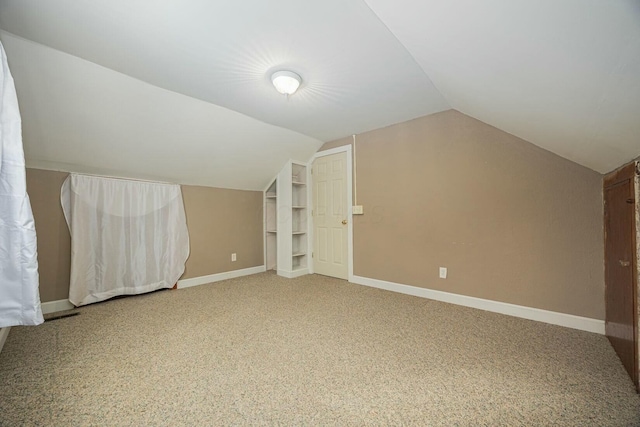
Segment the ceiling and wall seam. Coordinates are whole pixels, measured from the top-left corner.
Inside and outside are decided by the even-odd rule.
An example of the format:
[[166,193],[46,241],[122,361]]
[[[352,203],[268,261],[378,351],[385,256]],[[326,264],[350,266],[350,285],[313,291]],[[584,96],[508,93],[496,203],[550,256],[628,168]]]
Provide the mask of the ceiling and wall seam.
[[0,34],[16,84],[22,118],[23,141],[27,166],[42,169],[165,181],[183,184],[246,190],[260,190],[290,158],[306,162],[323,142],[290,130],[263,122],[232,110],[159,87],[75,56],[3,31]]
[[453,108],[596,171],[605,173],[637,156],[640,150],[637,137],[640,132],[640,88],[637,77],[640,73],[640,8],[637,1],[603,2],[584,3],[578,0],[529,2],[492,0],[480,3],[470,0],[456,0],[449,2],[402,0],[365,0],[369,6],[418,62]]

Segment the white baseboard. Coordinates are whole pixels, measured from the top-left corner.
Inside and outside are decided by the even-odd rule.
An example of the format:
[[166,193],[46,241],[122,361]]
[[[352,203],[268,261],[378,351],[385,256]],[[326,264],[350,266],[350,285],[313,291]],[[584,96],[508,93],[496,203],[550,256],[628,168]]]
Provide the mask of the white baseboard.
[[11,327],[3,327],[5,328],[0,328],[0,353],[8,336]]
[[[243,276],[260,273],[266,271],[265,265],[248,268],[204,276],[187,279],[178,280],[178,289],[200,285],[233,278]],[[41,304],[43,314],[69,310],[76,307],[68,300],[58,300],[56,301],[46,302]]]
[[309,270],[306,268],[302,269],[300,269],[291,271],[281,270],[277,270],[277,274],[280,276],[287,278],[294,278],[309,274]]
[[566,327],[605,335],[605,322],[600,320],[523,306],[490,300],[456,294],[390,282],[353,275],[352,282],[358,284],[396,292],[426,298],[444,302],[527,319]]
[[239,277],[260,273],[266,271],[266,267],[263,265],[261,266],[253,267],[209,275],[179,280],[177,284],[179,289],[196,286],[219,281]]
[[59,300],[41,303],[42,314],[47,314],[62,311],[74,309],[76,307],[67,299],[63,300]]

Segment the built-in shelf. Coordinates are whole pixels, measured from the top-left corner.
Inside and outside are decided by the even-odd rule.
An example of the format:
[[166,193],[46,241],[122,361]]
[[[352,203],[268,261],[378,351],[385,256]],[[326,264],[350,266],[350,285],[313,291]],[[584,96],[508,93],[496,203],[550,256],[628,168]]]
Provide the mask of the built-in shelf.
[[265,263],[267,270],[277,270],[277,251],[278,247],[277,238],[278,223],[277,214],[278,209],[277,180],[276,178],[270,185],[265,192],[265,204],[264,208],[265,218],[265,228],[266,232],[265,239]]
[[308,240],[307,235],[307,218],[308,214],[307,207],[307,169],[306,165],[292,163],[291,172],[292,182],[291,193],[292,213],[291,211],[292,223],[292,234],[291,238],[292,258],[292,271],[308,271],[307,253],[308,251],[307,244]]
[[292,263],[292,271],[296,271],[298,272],[303,271],[307,271],[306,256],[305,254],[305,256],[295,257],[293,258]]
[[269,188],[265,192],[265,237],[267,269],[275,268],[279,275],[290,278],[299,276],[308,273],[308,258],[310,254],[308,246],[308,217],[310,212],[307,199],[308,193],[307,184],[308,178],[307,165],[289,161],[283,168]]

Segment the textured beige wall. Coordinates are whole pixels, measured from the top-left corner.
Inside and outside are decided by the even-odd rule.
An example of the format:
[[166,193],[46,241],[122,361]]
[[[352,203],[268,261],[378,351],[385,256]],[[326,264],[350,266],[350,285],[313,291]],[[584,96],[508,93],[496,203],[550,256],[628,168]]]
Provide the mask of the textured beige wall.
[[[183,196],[190,238],[191,254],[186,264],[186,269],[183,279],[263,265],[263,192],[234,190],[194,186],[182,186]],[[234,251],[237,255],[237,262],[231,262],[231,255]]]
[[[361,276],[604,320],[603,216],[601,175],[456,111],[451,110],[358,135],[357,140],[357,177],[358,203],[364,206],[365,216],[354,216],[354,274]],[[350,138],[324,144],[322,150],[350,143]],[[438,279],[439,266],[448,267],[448,279]]]
[[[250,267],[263,265],[262,222],[262,193],[255,191],[244,191],[192,186],[182,186],[184,203],[190,238],[190,256],[187,261],[185,273],[182,278],[190,278]],[[70,237],[60,204],[60,187],[68,174],[64,172],[57,172],[27,168],[27,190],[30,197],[35,220],[38,243],[38,255],[40,278],[40,293],[42,302],[64,299],[68,298],[70,259]],[[236,251],[238,260],[232,263],[229,256]]]
[[26,172],[27,182],[27,190],[31,203],[35,222],[38,247],[38,258],[40,281],[40,297],[42,302],[68,299],[69,293],[71,240],[69,232],[60,203],[60,190],[63,182],[69,174],[66,173],[27,168]]

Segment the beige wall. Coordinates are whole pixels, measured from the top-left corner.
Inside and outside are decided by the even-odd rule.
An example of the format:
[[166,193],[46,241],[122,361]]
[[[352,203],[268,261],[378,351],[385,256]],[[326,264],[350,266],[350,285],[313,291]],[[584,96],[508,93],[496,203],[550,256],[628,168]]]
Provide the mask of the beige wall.
[[[258,191],[245,191],[193,186],[182,186],[186,214],[189,231],[191,252],[183,278],[192,278],[211,274],[263,265],[263,193]],[[231,262],[231,253],[237,253],[237,262]]]
[[[365,133],[357,136],[357,181],[358,203],[364,206],[365,216],[354,216],[354,274],[361,276],[604,320],[603,219],[601,175],[456,111],[451,110]],[[324,144],[322,150],[350,143],[350,138]],[[440,265],[448,268],[448,279],[437,278]]]
[[[190,256],[187,261],[185,273],[182,278],[190,278],[239,269],[263,265],[262,220],[262,193],[255,191],[244,191],[192,186],[182,186],[185,209],[190,239]],[[68,174],[64,172],[57,172],[34,169],[27,169],[27,190],[30,197],[35,220],[38,243],[38,255],[40,278],[40,293],[42,302],[64,299],[68,298],[70,259],[70,237],[60,204],[60,187]],[[237,252],[237,262],[231,262],[231,252]]]
[[69,294],[70,266],[70,251],[71,245],[69,231],[62,210],[60,202],[60,190],[63,182],[68,175],[67,173],[41,170],[27,168],[27,190],[31,203],[35,222],[38,247],[38,263],[40,279],[40,297],[42,302],[59,300],[68,298]]

